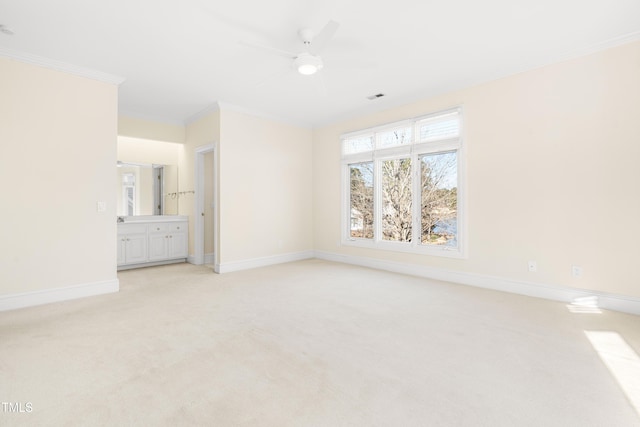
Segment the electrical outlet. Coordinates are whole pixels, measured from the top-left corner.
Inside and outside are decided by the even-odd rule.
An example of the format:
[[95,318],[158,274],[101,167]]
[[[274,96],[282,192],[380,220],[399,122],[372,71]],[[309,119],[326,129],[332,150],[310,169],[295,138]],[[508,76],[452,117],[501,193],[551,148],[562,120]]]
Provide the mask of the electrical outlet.
[[530,261],[528,261],[528,271],[531,272],[537,272],[537,262],[532,260]]
[[96,205],[97,212],[106,212],[106,202],[102,201],[98,201]]
[[573,265],[572,268],[572,275],[575,279],[576,278],[582,277],[583,273],[583,271],[582,267]]

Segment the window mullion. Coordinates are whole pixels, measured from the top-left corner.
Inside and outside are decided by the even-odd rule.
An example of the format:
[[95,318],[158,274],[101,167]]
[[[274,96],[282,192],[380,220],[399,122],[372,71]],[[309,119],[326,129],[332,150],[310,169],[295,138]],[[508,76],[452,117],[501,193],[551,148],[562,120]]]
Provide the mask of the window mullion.
[[[461,108],[449,110],[341,135],[343,174],[343,189],[342,206],[346,211],[343,216],[342,233],[343,242],[349,245],[453,257],[466,257],[465,182],[465,171],[466,163],[462,138]],[[368,227],[360,232],[357,220],[361,206],[368,206]],[[411,242],[406,242],[406,216],[411,213]],[[362,190],[364,183],[362,177],[365,173],[369,176],[366,190]],[[411,183],[407,186],[407,165]],[[422,206],[424,202],[426,215],[422,217]],[[427,232],[422,236],[422,227],[427,227]],[[351,197],[352,186],[357,197]],[[393,217],[395,211],[402,216]],[[384,213],[393,216],[385,219]],[[387,176],[383,178],[383,171],[387,171]],[[386,193],[388,200],[383,199]]]
[[417,153],[412,153],[411,160],[413,177],[412,188],[412,239],[411,246],[416,247],[420,245],[421,239],[421,181],[419,157]]
[[348,163],[344,163],[342,167],[342,202],[341,200],[342,206],[347,206],[343,213],[341,223],[341,241],[353,240],[350,235],[350,223],[351,201],[350,203],[351,196],[350,173],[350,166]]
[[374,156],[374,242],[379,243],[382,239],[382,165],[382,161]]

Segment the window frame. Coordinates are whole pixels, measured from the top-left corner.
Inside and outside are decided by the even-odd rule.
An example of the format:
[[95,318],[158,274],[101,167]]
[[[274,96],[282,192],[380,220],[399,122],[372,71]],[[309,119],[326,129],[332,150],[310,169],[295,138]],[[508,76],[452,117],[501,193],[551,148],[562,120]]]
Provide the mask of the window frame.
[[[136,214],[137,208],[137,193],[136,178],[136,174],[132,172],[127,172],[122,175],[122,184],[123,188],[122,195],[122,202],[127,213],[126,216],[131,216]],[[132,178],[129,182],[128,178]],[[131,193],[131,197],[129,197],[129,193]]]
[[[452,258],[468,258],[466,192],[466,162],[462,106],[409,119],[344,134],[340,136],[341,159],[341,244],[347,246],[421,254]],[[420,159],[423,155],[456,152],[457,172],[457,247],[440,245],[425,245],[421,243],[421,201]],[[400,242],[384,240],[382,234],[382,161],[397,159],[411,158],[412,204],[412,242]],[[373,161],[374,208],[374,231],[372,239],[351,237],[350,227],[351,219],[351,188],[350,166],[354,164]],[[426,120],[457,113],[458,121],[458,136],[430,139],[419,141],[419,124]],[[382,148],[378,148],[378,133],[406,126],[411,125],[411,143]],[[351,138],[361,137],[366,135],[373,135],[374,148],[370,151],[344,154],[345,141]]]

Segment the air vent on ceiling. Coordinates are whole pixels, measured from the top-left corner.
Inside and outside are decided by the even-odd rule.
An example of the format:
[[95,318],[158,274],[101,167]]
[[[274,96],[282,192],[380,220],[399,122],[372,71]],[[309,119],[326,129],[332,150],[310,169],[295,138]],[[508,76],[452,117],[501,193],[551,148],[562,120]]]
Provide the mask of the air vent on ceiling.
[[374,100],[382,97],[386,95],[383,95],[385,94],[379,93],[367,97],[367,99],[372,100]]
[[7,35],[14,35],[14,31],[7,27],[6,25],[0,24],[0,32]]

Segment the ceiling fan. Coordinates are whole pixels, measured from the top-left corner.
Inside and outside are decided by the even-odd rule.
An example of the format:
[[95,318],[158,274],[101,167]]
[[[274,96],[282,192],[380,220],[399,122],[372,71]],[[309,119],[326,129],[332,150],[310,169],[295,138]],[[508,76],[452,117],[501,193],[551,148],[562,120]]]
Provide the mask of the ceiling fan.
[[244,44],[253,47],[269,51],[272,53],[291,59],[293,67],[302,75],[310,75],[314,74],[322,69],[324,65],[322,60],[319,54],[333,37],[340,25],[331,19],[322,29],[319,33],[315,34],[313,30],[306,28],[299,30],[298,34],[305,47],[304,52],[296,53],[268,46],[258,45],[252,43],[242,42]]

